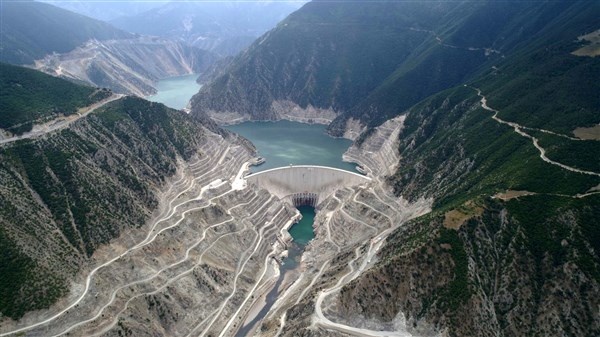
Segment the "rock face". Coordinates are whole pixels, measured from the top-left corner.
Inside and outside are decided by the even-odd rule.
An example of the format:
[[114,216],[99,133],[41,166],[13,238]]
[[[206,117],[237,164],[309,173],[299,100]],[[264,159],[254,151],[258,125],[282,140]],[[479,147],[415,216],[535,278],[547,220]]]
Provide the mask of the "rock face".
[[53,75],[100,87],[106,87],[116,92],[141,96],[146,96],[156,92],[154,86],[156,81],[163,78],[194,73],[203,73],[218,59],[213,53],[186,46],[180,43],[158,38],[142,37],[133,39],[101,41],[92,40],[77,48],[65,54],[52,54],[35,62],[35,68]]

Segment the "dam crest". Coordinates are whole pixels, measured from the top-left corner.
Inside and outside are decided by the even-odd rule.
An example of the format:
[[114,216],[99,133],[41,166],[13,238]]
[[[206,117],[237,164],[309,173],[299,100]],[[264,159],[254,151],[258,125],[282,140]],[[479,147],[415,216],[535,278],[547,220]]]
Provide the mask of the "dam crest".
[[295,206],[309,205],[315,207],[341,187],[361,185],[370,182],[371,178],[360,174],[332,167],[309,165],[289,165],[291,166],[280,167],[251,174],[245,177],[248,184],[267,190],[278,198]]

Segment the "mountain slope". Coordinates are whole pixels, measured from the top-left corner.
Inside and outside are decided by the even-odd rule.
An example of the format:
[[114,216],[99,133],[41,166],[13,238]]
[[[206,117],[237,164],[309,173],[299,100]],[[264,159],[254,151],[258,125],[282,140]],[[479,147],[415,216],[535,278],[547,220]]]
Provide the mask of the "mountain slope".
[[[91,261],[92,254],[101,246],[122,235],[144,225],[158,205],[160,188],[175,173],[182,161],[203,154],[202,148],[212,132],[201,123],[180,112],[137,98],[128,97],[108,104],[63,130],[49,133],[41,137],[3,144],[0,148],[0,240],[5,251],[0,260],[0,311],[3,316],[15,319],[32,310],[46,308],[68,292],[72,278]],[[32,77],[51,82],[57,89],[75,87],[71,83],[42,74],[32,75],[33,70],[6,66],[13,81],[24,84]],[[15,99],[24,99],[41,107],[50,105],[61,106],[67,96],[62,95],[42,96],[35,91],[20,91],[15,93]],[[80,87],[86,97],[91,88]],[[44,90],[39,80],[37,89]]]
[[0,129],[17,134],[31,130],[32,124],[41,122],[46,119],[51,119],[60,115],[64,116],[76,113],[78,108],[86,107],[110,95],[108,91],[90,87],[77,85],[36,71],[16,66],[0,63]]
[[600,332],[597,300],[600,289],[600,248],[598,244],[598,201],[600,181],[600,145],[598,140],[581,140],[574,137],[575,128],[595,126],[600,122],[597,75],[600,59],[572,55],[581,46],[574,37],[586,33],[593,22],[589,12],[566,11],[561,24],[540,33],[536,43],[522,48],[468,85],[441,92],[408,109],[400,138],[398,170],[389,179],[397,194],[409,199],[434,198],[434,212],[399,229],[389,237],[376,265],[344,288],[339,297],[342,316],[367,318],[389,323],[399,312],[403,313],[414,331],[446,330],[450,336],[508,336],[541,335],[592,336]]
[[190,45],[215,52],[223,56],[234,55],[247,46],[257,37],[273,27],[290,13],[300,7],[300,3],[280,1],[254,1],[250,2],[233,0],[226,2],[200,1],[190,2],[172,2],[139,14],[115,19],[111,23],[120,28],[132,32],[148,35],[165,37],[185,42]]
[[358,120],[364,126],[377,125],[394,116],[433,93],[453,86],[475,77],[537,38],[536,31],[546,32],[552,27],[560,27],[560,22],[577,18],[574,13],[593,13],[594,4],[590,2],[558,2],[550,4],[528,3],[509,4],[495,1],[469,2],[392,2],[348,4],[315,1],[308,4],[290,16],[275,29],[263,36],[233,62],[224,74],[202,89],[194,99],[193,108],[198,113],[207,113],[225,121],[230,120],[282,118],[277,106],[284,101],[303,109],[329,109],[341,114],[329,128],[334,135],[342,135],[350,120]]
[[120,30],[106,23],[77,14],[48,4],[30,1],[12,1],[10,2],[2,2],[0,14],[2,18],[0,25],[0,37],[2,44],[0,51],[0,61],[15,64],[32,64],[34,60],[55,52],[64,53],[72,50],[78,46],[91,39],[103,40],[134,37],[130,33]]

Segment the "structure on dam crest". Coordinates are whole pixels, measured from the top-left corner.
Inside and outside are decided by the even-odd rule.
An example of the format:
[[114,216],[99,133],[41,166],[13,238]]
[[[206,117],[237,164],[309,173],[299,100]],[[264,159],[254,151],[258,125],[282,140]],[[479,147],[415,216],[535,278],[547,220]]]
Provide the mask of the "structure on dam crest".
[[295,166],[291,165],[289,166],[276,168],[252,174],[245,177],[247,183],[267,190],[282,200],[289,202],[295,206],[308,205],[315,207],[323,200],[332,194],[336,190],[345,186],[352,186],[364,184],[370,182],[371,178],[352,172],[336,168],[321,166],[301,165]]

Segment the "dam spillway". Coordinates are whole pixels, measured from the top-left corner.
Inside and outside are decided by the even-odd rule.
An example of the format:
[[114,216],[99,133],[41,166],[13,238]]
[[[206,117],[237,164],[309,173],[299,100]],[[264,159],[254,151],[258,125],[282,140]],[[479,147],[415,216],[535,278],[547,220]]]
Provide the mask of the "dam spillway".
[[245,177],[248,184],[257,186],[259,188],[265,189],[282,200],[286,201],[295,206],[307,205],[315,207],[338,189],[342,187],[360,185],[370,182],[371,178],[352,172],[332,167],[309,165],[290,165],[251,174]]

